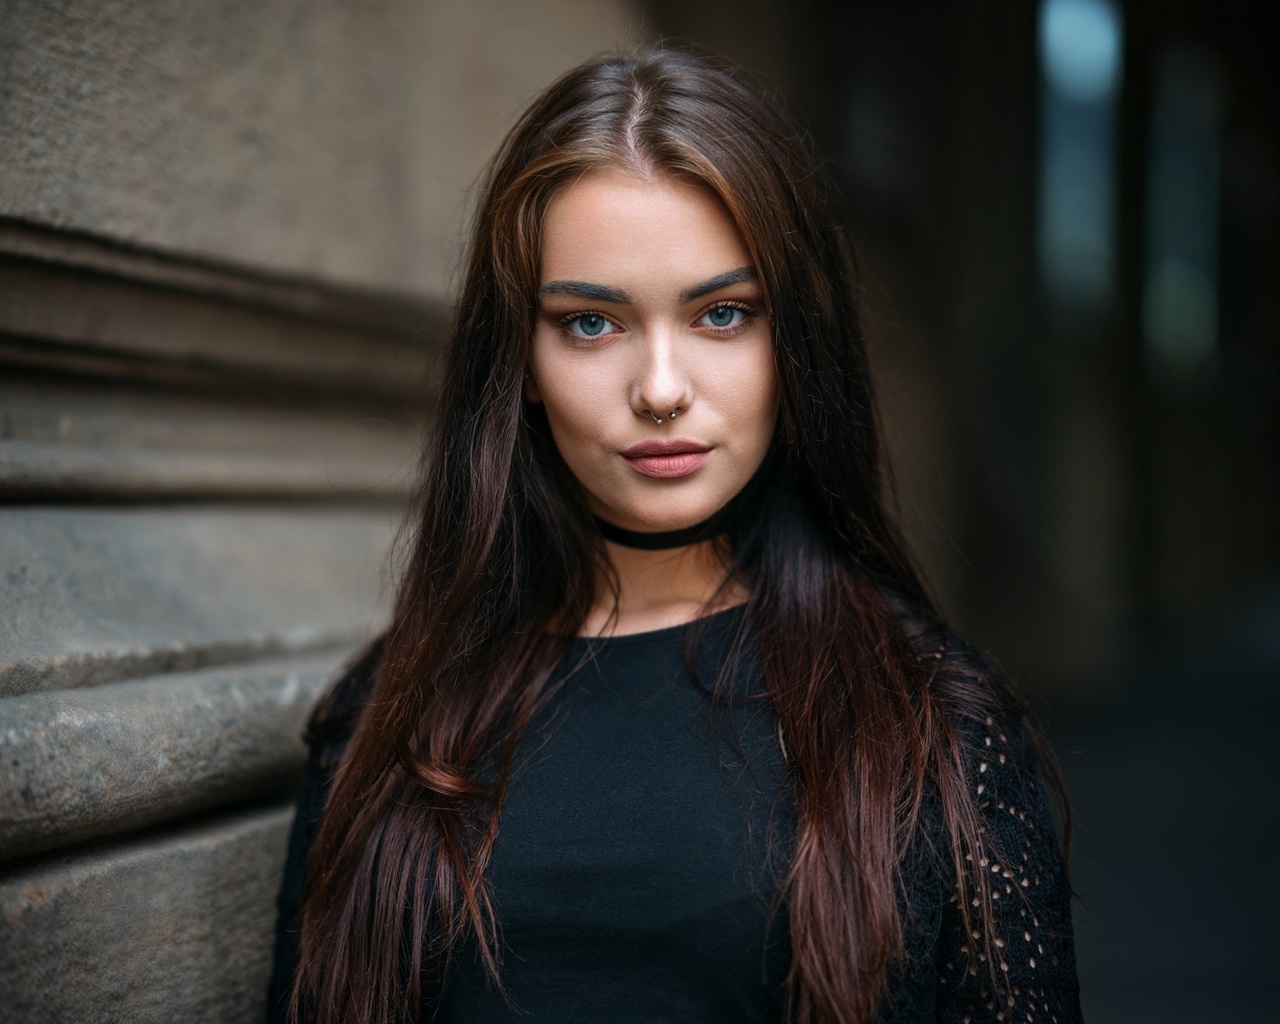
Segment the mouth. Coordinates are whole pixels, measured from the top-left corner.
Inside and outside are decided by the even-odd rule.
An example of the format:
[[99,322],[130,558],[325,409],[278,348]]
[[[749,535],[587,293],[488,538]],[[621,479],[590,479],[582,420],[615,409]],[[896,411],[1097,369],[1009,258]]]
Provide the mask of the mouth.
[[665,440],[653,440],[641,442],[626,449],[620,453],[638,473],[652,478],[667,479],[683,477],[691,474],[704,465],[711,455],[711,446],[704,443],[682,438]]

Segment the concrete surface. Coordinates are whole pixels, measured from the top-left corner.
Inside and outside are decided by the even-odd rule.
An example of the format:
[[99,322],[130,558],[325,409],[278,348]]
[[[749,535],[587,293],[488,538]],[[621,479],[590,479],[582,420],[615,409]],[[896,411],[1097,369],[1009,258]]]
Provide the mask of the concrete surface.
[[447,290],[470,185],[523,104],[554,75],[591,53],[626,42],[643,28],[635,9],[623,0],[551,0],[533,5],[492,0],[374,0],[356,5],[339,0],[283,0],[194,4],[179,0],[82,4],[66,0],[14,0],[0,7],[0,214],[179,253],[344,283],[441,297]]
[[147,389],[77,381],[56,382],[15,374],[0,376],[0,493],[10,500],[59,496],[137,501],[182,498],[314,497],[355,500],[404,500],[415,474],[420,426],[404,417],[393,417],[394,403],[324,407],[192,394],[166,395]]
[[399,506],[175,505],[142,508],[0,507],[0,695],[69,688],[276,655],[357,644],[380,625],[379,602],[383,592],[382,566],[400,515]]
[[300,735],[311,706],[350,651],[317,656],[275,660],[83,689],[0,698],[0,862],[99,836],[123,832],[293,785],[305,754]]
[[[47,349],[55,354],[65,349],[99,358],[95,371],[132,376],[128,362],[112,371],[100,361],[126,359],[142,364],[145,372],[156,366],[220,372],[223,389],[249,388],[265,380],[281,390],[409,396],[422,391],[432,333],[417,331],[410,313],[398,332],[368,330],[360,326],[241,305],[222,298],[166,289],[31,261],[0,258],[0,350]],[[420,323],[425,327],[432,322],[424,306]]]
[[262,1019],[278,888],[291,810],[271,807],[148,837],[30,862],[0,877],[0,1005],[6,1024],[129,1022],[234,1024]]

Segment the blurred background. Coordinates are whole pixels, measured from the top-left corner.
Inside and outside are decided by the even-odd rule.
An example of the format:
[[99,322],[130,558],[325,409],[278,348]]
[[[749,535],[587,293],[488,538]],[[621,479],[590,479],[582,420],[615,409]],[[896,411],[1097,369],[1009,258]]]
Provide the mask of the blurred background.
[[692,42],[742,63],[804,120],[846,199],[903,516],[947,614],[1015,679],[1051,739],[1073,800],[1077,939],[1086,1019],[1107,1022],[1247,1022],[1274,1019],[1277,805],[1280,747],[1269,734],[1280,710],[1280,156],[1275,5],[1202,0],[953,0],[736,0],[428,0],[99,3],[0,0],[0,993],[13,1020],[257,1020],[274,899],[306,711],[336,667],[380,624],[387,594],[386,554],[402,511],[431,372],[451,316],[450,291],[476,175],[517,112],[555,73],[602,49],[661,38]]

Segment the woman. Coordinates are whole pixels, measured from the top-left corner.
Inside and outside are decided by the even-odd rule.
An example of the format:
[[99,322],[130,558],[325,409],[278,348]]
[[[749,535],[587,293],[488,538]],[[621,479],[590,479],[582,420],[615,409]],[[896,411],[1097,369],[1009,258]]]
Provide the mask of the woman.
[[408,562],[389,632],[340,681],[311,724],[312,752],[282,888],[272,1011],[311,1021],[898,1021],[1073,1020],[1079,1018],[1066,881],[1023,712],[987,666],[941,627],[885,506],[878,431],[845,245],[829,195],[795,128],[728,72],[677,51],[593,60],[562,77],[532,104],[500,149],[482,190]]

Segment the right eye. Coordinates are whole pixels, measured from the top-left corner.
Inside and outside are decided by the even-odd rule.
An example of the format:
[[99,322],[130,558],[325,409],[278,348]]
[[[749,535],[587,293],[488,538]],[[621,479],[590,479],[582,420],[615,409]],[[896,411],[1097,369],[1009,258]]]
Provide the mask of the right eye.
[[597,313],[583,313],[561,321],[561,326],[571,334],[577,337],[588,339],[594,339],[617,332],[618,328],[607,317]]

